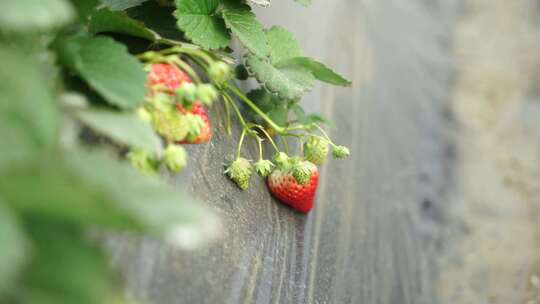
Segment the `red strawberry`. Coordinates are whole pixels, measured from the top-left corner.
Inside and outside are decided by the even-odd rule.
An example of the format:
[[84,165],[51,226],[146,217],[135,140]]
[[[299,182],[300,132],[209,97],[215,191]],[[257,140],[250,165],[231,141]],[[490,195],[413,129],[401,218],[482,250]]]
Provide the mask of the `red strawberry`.
[[177,105],[178,110],[183,114],[189,113],[197,116],[201,118],[204,123],[200,130],[199,134],[194,138],[190,138],[189,136],[184,140],[179,143],[184,144],[197,144],[209,142],[212,136],[211,125],[206,110],[200,102],[195,102],[189,110],[185,109],[182,105],[178,104]]
[[308,162],[304,161],[300,165],[311,173],[310,177],[306,179],[304,184],[299,183],[295,178],[294,173],[297,168],[286,166],[280,168],[276,168],[267,178],[267,184],[269,189],[273,196],[282,202],[303,213],[307,213],[312,209],[318,183],[319,172],[316,166]]
[[192,81],[188,75],[175,65],[171,64],[165,64],[162,63],[158,64],[152,64],[151,69],[148,75],[147,80],[147,86],[152,90],[158,89],[165,90],[170,94],[171,94],[184,83],[191,83]]

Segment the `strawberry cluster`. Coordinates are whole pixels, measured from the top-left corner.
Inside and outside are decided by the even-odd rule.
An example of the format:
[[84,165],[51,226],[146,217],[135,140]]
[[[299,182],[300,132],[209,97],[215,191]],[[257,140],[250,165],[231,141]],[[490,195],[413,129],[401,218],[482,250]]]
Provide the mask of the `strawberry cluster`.
[[[318,185],[319,173],[317,166],[323,164],[331,150],[334,158],[343,159],[349,155],[349,150],[345,147],[334,144],[322,128],[314,123],[287,122],[284,127],[276,124],[271,118],[229,81],[232,73],[230,66],[222,60],[211,56],[203,50],[187,49],[179,46],[157,52],[149,51],[139,57],[146,62],[148,94],[142,107],[138,109],[139,116],[153,127],[154,131],[163,138],[167,145],[163,155],[155,155],[139,150],[130,151],[127,156],[137,168],[146,173],[155,174],[162,164],[172,172],[178,172],[187,164],[187,154],[181,144],[201,144],[209,142],[212,137],[212,126],[206,110],[218,96],[224,102],[227,120],[227,132],[231,134],[231,108],[236,114],[242,130],[236,153],[236,157],[227,167],[224,173],[242,190],[248,189],[254,172],[266,179],[267,188],[275,198],[302,213],[308,213],[312,208]],[[241,147],[246,137],[256,138],[259,149],[259,159],[253,163],[249,160],[241,156]],[[292,157],[278,148],[273,137],[280,137],[286,151],[288,151],[287,136],[299,139],[301,155]],[[258,119],[263,121],[265,126],[245,120],[233,96],[235,96],[258,115]],[[267,139],[277,152],[272,160],[263,159],[263,138]],[[205,77],[210,83],[204,83],[188,62],[196,62],[200,69],[206,73]],[[318,130],[320,134],[313,133]]]
[[206,84],[195,85],[192,80],[184,71],[174,64],[170,63],[154,63],[148,65],[147,87],[148,91],[145,102],[142,107],[138,109],[138,113],[141,118],[151,124],[155,131],[166,141],[167,146],[160,160],[158,156],[139,150],[130,151],[128,157],[136,167],[145,173],[154,174],[162,163],[172,172],[179,172],[187,163],[187,154],[185,150],[180,144],[200,144],[209,142],[212,136],[211,124],[205,106],[211,105],[212,101],[217,98],[217,92],[212,85]]
[[266,178],[266,183],[269,190],[272,195],[281,202],[302,213],[307,213],[312,209],[318,185],[319,173],[318,169],[316,165],[322,165],[325,161],[332,145],[332,155],[337,159],[345,158],[349,155],[349,151],[346,147],[333,144],[330,140],[316,135],[308,135],[308,140],[303,146],[303,156],[289,157],[285,152],[278,152],[274,157],[273,161],[261,159],[262,153],[260,153],[260,159],[252,166],[246,158],[239,157],[226,169],[225,173],[243,190],[247,189],[249,185],[249,180],[252,174],[253,168],[261,177]]

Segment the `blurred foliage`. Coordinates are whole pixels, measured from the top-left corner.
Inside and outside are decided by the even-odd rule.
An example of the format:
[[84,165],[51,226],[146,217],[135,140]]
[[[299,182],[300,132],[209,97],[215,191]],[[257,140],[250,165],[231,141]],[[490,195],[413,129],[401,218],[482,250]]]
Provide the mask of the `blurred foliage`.
[[[149,44],[162,37],[120,10],[131,8],[141,15],[144,1],[50,0],[19,0],[0,2],[0,129],[0,249],[0,303],[24,303],[41,304],[78,303],[82,304],[117,303],[121,285],[114,279],[102,249],[94,236],[104,231],[132,231],[165,239],[180,247],[192,245],[194,234],[202,234],[217,221],[210,212],[155,177],[142,176],[119,156],[124,147],[142,148],[157,154],[163,153],[161,141],[142,120],[138,119],[133,109],[142,102],[145,94],[145,74],[140,63],[128,50],[131,46],[97,33],[112,32],[146,38]],[[88,145],[88,128],[112,140]],[[191,232],[186,243],[182,237],[187,230]]]

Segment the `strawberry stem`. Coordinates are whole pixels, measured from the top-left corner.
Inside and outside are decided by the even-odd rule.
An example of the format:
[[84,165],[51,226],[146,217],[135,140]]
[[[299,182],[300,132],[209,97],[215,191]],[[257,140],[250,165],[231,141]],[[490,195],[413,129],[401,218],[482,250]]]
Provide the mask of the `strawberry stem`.
[[257,144],[258,142],[259,154],[259,161],[263,160],[263,154],[262,139],[258,136],[256,136]]
[[243,144],[244,139],[246,134],[246,129],[243,129],[241,134],[239,142],[237,146],[236,157],[236,159],[239,159],[240,157],[241,148]]
[[197,74],[189,64],[182,60],[178,57],[168,57],[167,60],[168,61],[175,64],[181,69],[187,72],[192,79],[197,83],[201,83],[202,82],[198,75]]
[[[324,139],[333,147],[335,147],[338,146],[334,143],[333,142],[328,135],[324,130],[324,129],[317,124],[311,124],[315,127],[324,135]],[[315,135],[311,135],[311,136],[315,136],[321,138],[321,137]]]
[[233,108],[243,128],[246,128],[247,125],[238,107],[230,95],[229,95],[225,92],[224,91],[223,96],[227,96],[225,97],[228,98],[230,104]]
[[284,146],[285,153],[288,155],[289,153],[289,147],[287,139],[283,136],[280,136],[280,138]]
[[229,136],[230,136],[232,132],[231,129],[231,114],[230,105],[228,99],[227,100],[226,96],[222,96],[222,100],[224,101],[226,112],[226,131]]
[[261,126],[253,123],[252,128],[257,128],[261,131],[263,132],[263,133],[268,139],[275,150],[276,152],[280,152],[279,148],[278,148],[276,143],[275,142],[265,129]]
[[279,126],[271,119],[261,110],[248,98],[237,88],[233,85],[228,84],[230,83],[225,83],[224,86],[228,89],[245,103],[264,120],[278,133],[283,133],[287,130],[284,128]]

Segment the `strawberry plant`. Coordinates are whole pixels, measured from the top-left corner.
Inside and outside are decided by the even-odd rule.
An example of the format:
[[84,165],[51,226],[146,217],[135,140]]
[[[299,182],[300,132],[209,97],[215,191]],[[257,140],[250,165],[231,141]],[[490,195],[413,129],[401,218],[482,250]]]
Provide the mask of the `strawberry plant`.
[[[306,114],[300,99],[318,81],[346,87],[350,82],[320,62],[306,56],[294,36],[279,25],[265,29],[252,11],[252,5],[269,6],[270,0],[45,0],[21,0],[0,2],[0,134],[3,140],[0,152],[0,273],[0,300],[4,303],[104,303],[116,301],[118,289],[109,272],[103,251],[94,239],[103,231],[132,231],[163,239],[180,248],[191,248],[214,237],[218,221],[213,213],[163,182],[158,176],[165,170],[178,174],[190,162],[184,145],[207,144],[215,131],[232,135],[232,130],[240,130],[238,143],[224,172],[242,190],[248,189],[253,174],[265,178],[270,192],[279,200],[302,213],[312,209],[319,173],[316,165],[322,165],[329,153],[339,159],[349,156],[348,149],[333,142],[322,127],[327,121],[316,113]],[[226,129],[217,129],[207,111],[217,103],[224,112]],[[258,160],[247,160],[241,150],[246,140],[254,140],[259,150]],[[237,83],[253,78],[260,86],[249,92],[242,92]],[[240,42],[239,57],[234,56],[230,47],[232,38]],[[303,5],[310,5],[308,0],[296,0]]]

